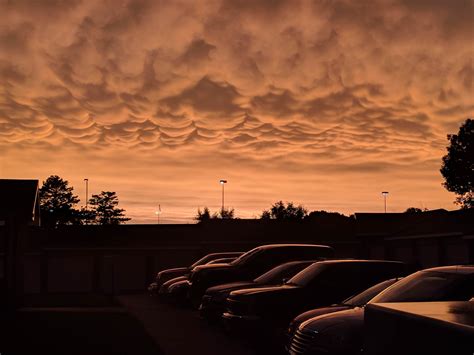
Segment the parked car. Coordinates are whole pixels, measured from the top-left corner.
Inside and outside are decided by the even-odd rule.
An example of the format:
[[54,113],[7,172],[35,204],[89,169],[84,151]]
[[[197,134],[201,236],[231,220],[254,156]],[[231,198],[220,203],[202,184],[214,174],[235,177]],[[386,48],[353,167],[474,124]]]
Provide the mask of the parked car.
[[383,280],[403,276],[405,272],[405,264],[400,262],[371,260],[329,260],[314,263],[297,274],[283,285],[245,290],[246,289],[231,292],[227,300],[227,311],[222,315],[229,328],[238,329],[263,329],[268,331],[266,335],[277,336],[283,341],[282,335],[287,328],[289,323],[296,315],[313,308],[325,306],[340,302],[349,296],[359,292]]
[[240,289],[247,289],[265,286],[280,285],[289,279],[297,273],[311,264],[315,261],[293,261],[279,265],[256,278],[250,281],[240,281],[214,286],[207,289],[202,299],[202,302],[199,308],[202,317],[208,319],[213,319],[220,318],[225,309],[225,302],[230,292]]
[[224,258],[237,258],[243,254],[243,252],[224,252],[220,253],[214,253],[208,254],[201,258],[191,265],[187,267],[182,267],[167,269],[158,272],[153,283],[152,282],[148,288],[150,292],[154,293],[158,291],[163,283],[173,278],[181,276],[188,274],[197,266],[206,264],[214,260]]
[[[334,354],[359,354],[363,351],[364,333],[364,308],[362,307],[318,316],[302,323],[293,337],[289,350],[289,354]],[[467,301],[474,296],[474,266],[446,266],[423,270],[406,277],[380,293],[368,302],[368,304],[379,303],[406,302],[462,301]]]
[[190,276],[190,283],[189,298],[195,307],[199,307],[203,295],[208,288],[220,284],[236,281],[246,281],[251,280],[276,266],[285,262],[300,260],[311,260],[321,258],[334,257],[334,251],[331,247],[323,245],[299,244],[271,244],[257,247],[245,253],[229,264],[227,265],[202,265],[194,268]]
[[[184,305],[189,305],[187,297],[190,285],[188,275],[175,278],[170,280],[166,282],[160,287],[159,294],[162,297],[166,297],[167,300],[170,300],[177,304]],[[220,258],[222,259],[217,259],[210,262],[204,265],[213,265],[217,264],[221,265],[230,263],[232,261],[236,258]]]
[[327,307],[318,308],[307,311],[299,315],[292,320],[288,328],[288,339],[291,340],[291,338],[302,323],[312,318],[322,315],[364,306],[374,297],[382,291],[401,279],[403,278],[393,278],[381,282],[371,287],[360,293],[350,297],[340,303],[337,303]]
[[[182,276],[175,277],[163,283],[160,287],[157,294],[161,297],[166,297],[171,298],[176,297],[176,301],[181,302],[185,300],[187,296],[187,292],[189,288],[189,277],[190,273]],[[203,265],[228,264],[237,258],[233,257],[231,258],[221,258],[213,260]]]
[[235,260],[238,257],[228,257],[224,258],[219,258],[211,261],[205,264],[227,264]]

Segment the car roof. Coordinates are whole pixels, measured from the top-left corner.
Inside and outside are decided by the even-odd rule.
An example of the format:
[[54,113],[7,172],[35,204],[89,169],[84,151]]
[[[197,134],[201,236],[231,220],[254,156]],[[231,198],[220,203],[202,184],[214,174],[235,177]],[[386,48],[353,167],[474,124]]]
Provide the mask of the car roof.
[[237,251],[233,252],[219,252],[206,254],[205,256],[209,256],[222,255],[233,255],[242,254],[245,252],[240,251]]
[[474,265],[452,265],[450,266],[445,266],[437,267],[421,270],[423,272],[430,271],[443,272],[448,273],[469,274],[474,274]]
[[275,268],[285,266],[289,266],[301,264],[307,263],[310,264],[318,261],[316,260],[293,260],[295,261],[291,261],[280,264],[275,267]]
[[403,264],[405,263],[399,261],[383,260],[375,260],[355,259],[333,259],[329,260],[325,260],[319,261],[316,262],[325,264],[346,263],[390,263],[399,264]]
[[307,247],[324,248],[333,249],[333,248],[327,245],[309,244],[268,244],[266,245],[262,245],[257,247],[257,248],[266,249],[278,248],[289,247]]

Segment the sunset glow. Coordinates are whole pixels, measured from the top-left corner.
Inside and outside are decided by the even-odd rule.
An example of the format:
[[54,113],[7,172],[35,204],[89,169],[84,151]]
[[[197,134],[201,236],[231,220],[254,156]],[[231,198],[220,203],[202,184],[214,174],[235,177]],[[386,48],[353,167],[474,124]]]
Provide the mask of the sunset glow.
[[85,205],[85,178],[89,179],[89,196],[104,190],[116,191],[131,223],[156,223],[160,205],[160,223],[191,222],[198,208],[208,206],[213,213],[221,208],[221,179],[225,179],[225,206],[234,208],[237,218],[254,218],[277,200],[292,201],[309,209],[345,212],[384,211],[383,191],[388,191],[387,212],[400,212],[409,207],[454,209],[454,195],[443,188],[439,168],[448,143],[445,135],[457,132],[461,123],[474,114],[473,69],[473,1],[304,1],[288,0],[266,1],[160,1],[0,0],[0,178],[44,180],[54,173],[69,181]]

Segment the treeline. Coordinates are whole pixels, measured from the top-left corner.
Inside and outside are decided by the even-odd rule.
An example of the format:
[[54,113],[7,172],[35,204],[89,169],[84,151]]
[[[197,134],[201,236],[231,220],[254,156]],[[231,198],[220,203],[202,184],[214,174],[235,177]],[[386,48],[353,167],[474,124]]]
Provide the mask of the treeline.
[[[342,218],[353,218],[353,216],[348,217],[337,212],[317,211],[313,211],[309,213],[307,209],[302,205],[296,205],[292,202],[284,202],[280,200],[274,203],[270,208],[265,210],[260,214],[259,219],[264,220],[295,221],[299,221],[307,219],[313,219],[322,215],[330,215]],[[212,213],[208,207],[204,207],[201,211],[199,207],[194,219],[200,222],[209,220],[224,219],[232,219],[236,218],[234,209],[222,209],[217,212]]]
[[[294,221],[311,220],[315,220],[321,218],[321,217],[326,218],[330,217],[334,219],[353,219],[354,215],[347,216],[338,212],[330,212],[323,210],[309,212],[303,205],[296,205],[292,202],[284,202],[280,200],[274,203],[270,208],[263,211],[258,218],[262,220]],[[228,209],[222,209],[218,212],[211,213],[210,209],[207,206],[202,209],[198,208],[197,215],[193,218],[199,222],[208,220],[229,219],[236,219],[234,208]],[[426,208],[422,209],[414,207],[408,207],[404,213],[420,213],[428,211]]]
[[118,197],[115,192],[107,191],[103,191],[99,194],[93,194],[86,205],[79,208],[75,207],[81,202],[77,195],[74,194],[73,189],[67,181],[56,175],[52,175],[44,181],[42,186],[39,190],[41,221],[42,226],[52,228],[63,225],[85,225],[89,224],[98,225],[114,225],[121,224],[131,219],[125,216],[125,210],[118,207],[119,202]]

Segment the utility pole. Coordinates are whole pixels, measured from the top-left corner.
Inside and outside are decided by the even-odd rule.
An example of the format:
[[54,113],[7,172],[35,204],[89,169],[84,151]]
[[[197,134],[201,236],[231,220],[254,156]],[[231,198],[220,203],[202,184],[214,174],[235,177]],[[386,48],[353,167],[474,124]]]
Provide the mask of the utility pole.
[[86,195],[85,193],[86,199],[85,199],[86,201],[85,208],[87,212],[88,208],[88,184],[89,180],[90,179],[86,178],[83,180],[85,181],[86,189]]
[[227,180],[220,179],[220,183],[222,186],[222,202],[221,213],[221,217],[223,217],[224,211],[224,186],[227,182]]
[[387,195],[390,193],[386,191],[383,191],[382,194],[384,198],[384,213],[387,213]]

